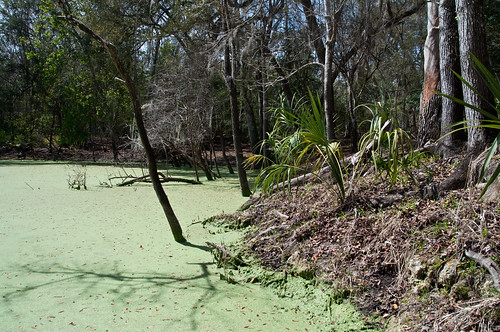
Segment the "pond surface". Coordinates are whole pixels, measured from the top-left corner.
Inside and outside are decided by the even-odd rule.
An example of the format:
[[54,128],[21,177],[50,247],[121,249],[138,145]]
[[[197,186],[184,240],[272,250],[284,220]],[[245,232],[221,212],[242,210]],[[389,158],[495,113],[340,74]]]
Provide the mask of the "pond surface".
[[[123,169],[110,166],[82,166],[68,164],[0,161],[0,331],[34,330],[51,331],[277,331],[316,331],[332,328],[298,310],[301,300],[279,297],[271,290],[255,284],[230,284],[219,278],[222,271],[213,264],[212,255],[206,251],[205,242],[228,243],[238,238],[238,233],[211,234],[197,222],[216,214],[234,211],[246,200],[239,195],[237,178],[233,176],[201,185],[194,185],[170,183],[164,186],[191,246],[186,246],[175,243],[151,185],[137,184],[127,187],[106,187],[109,176],[123,174]],[[68,188],[68,178],[86,170],[88,190],[72,190]],[[174,175],[192,178],[192,173],[176,171]],[[349,324],[336,330],[355,330]],[[141,176],[141,169],[127,169]]]

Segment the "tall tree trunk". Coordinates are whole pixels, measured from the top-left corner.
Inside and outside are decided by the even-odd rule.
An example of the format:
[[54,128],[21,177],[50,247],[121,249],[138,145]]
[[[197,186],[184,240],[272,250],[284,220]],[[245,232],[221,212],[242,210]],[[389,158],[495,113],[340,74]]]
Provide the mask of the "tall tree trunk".
[[348,131],[351,141],[351,150],[353,153],[358,151],[358,146],[359,136],[357,126],[357,120],[355,102],[355,98],[353,90],[353,82],[348,82],[348,100],[349,114]]
[[[483,64],[488,65],[488,58],[486,44],[486,39],[484,9],[484,5],[482,0],[456,0],[456,8],[460,46],[460,56],[462,77],[474,87],[482,97],[488,100],[492,100],[491,94],[481,78],[480,74],[474,69],[472,61],[470,59],[470,53],[474,54]],[[487,133],[486,128],[476,127],[484,117],[478,112],[466,107],[465,110],[466,120],[468,120],[468,139],[467,148],[469,152],[475,152],[482,149],[487,143]],[[483,99],[463,84],[463,100],[468,103],[484,110],[489,110],[488,102]]]
[[314,46],[318,60],[321,64],[325,64],[325,45],[323,44],[321,31],[317,22],[315,11],[312,4],[310,0],[300,0],[303,9],[310,34],[310,39]]
[[435,91],[439,90],[440,86],[439,41],[439,27],[438,4],[432,0],[427,3],[427,35],[424,47],[424,81],[420,109],[418,137],[418,145],[423,146],[429,140],[435,140],[439,138],[440,128],[439,121],[441,110],[441,97],[435,94]]
[[260,140],[257,125],[253,108],[250,100],[248,94],[248,89],[245,87],[241,87],[243,100],[244,100],[244,107],[246,116],[248,131],[250,142],[252,146],[252,151],[256,150]]
[[326,125],[327,135],[328,140],[332,140],[335,139],[335,120],[334,122],[335,114],[334,96],[333,85],[333,52],[332,48],[333,46],[333,42],[326,42],[326,49],[324,71],[323,83],[324,105],[324,109]]
[[[230,102],[232,126],[233,141],[235,152],[237,172],[242,196],[247,197],[251,196],[251,191],[248,182],[245,170],[243,166],[243,158],[240,123],[239,117],[238,94],[235,80],[236,74],[236,68],[234,61],[235,51],[234,40],[230,37],[225,41],[224,56],[224,73],[226,85],[230,96]],[[228,0],[223,0],[223,20],[225,33],[229,35],[229,33],[232,29],[230,18]]]
[[147,157],[149,173],[155,191],[158,199],[163,209],[168,221],[175,240],[181,243],[187,241],[182,234],[182,229],[159,179],[156,161],[153,149],[149,141],[143,119],[141,105],[137,89],[134,81],[126,69],[121,59],[115,46],[104,39],[83,23],[75,19],[67,9],[65,1],[59,0],[59,5],[63,10],[64,16],[64,20],[80,29],[101,44],[108,52],[116,68],[124,80],[131,98],[133,106],[134,116],[138,130],[139,135]]
[[239,119],[238,97],[237,92],[236,85],[233,74],[234,74],[234,67],[232,63],[229,41],[225,47],[225,55],[224,59],[225,75],[226,84],[229,91],[230,99],[231,116],[232,124],[233,141],[236,157],[236,164],[242,196],[249,197],[251,194],[245,170],[243,166],[243,157],[241,139],[241,133]]
[[329,1],[325,1],[326,40],[325,45],[324,67],[323,80],[324,108],[327,136],[328,140],[333,140],[335,137],[335,127],[334,120],[335,112],[333,84],[334,79],[333,74],[333,49],[336,36],[336,16],[332,7],[332,3]]
[[[455,0],[441,0],[439,7],[439,19],[440,27],[439,31],[440,43],[439,47],[440,53],[440,66],[441,88],[442,93],[459,99],[463,98],[461,82],[453,71],[460,73],[460,61],[459,46],[458,27],[456,19]],[[441,130],[440,135],[442,138],[442,146],[440,153],[445,157],[451,156],[458,152],[457,149],[462,138],[461,132],[450,133],[454,130],[449,126],[463,120],[464,107],[448,98],[442,98]]]
[[[259,115],[261,123],[260,122],[261,128],[261,137],[265,143],[267,139],[270,126],[269,122],[268,103],[267,89],[265,85],[265,76],[261,72],[260,77],[260,85],[258,94],[259,104]],[[266,157],[269,157],[269,149],[268,144],[263,143],[261,147],[261,151],[260,153]]]

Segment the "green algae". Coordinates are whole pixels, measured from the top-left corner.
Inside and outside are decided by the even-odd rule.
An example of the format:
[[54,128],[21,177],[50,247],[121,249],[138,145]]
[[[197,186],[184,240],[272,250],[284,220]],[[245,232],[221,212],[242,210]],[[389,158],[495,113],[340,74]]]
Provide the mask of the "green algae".
[[[304,298],[291,282],[281,288],[281,297],[270,287],[255,283],[229,284],[219,277],[224,271],[216,267],[204,242],[229,243],[236,241],[241,235],[236,232],[210,233],[197,222],[213,215],[235,211],[245,200],[239,194],[237,178],[230,177],[196,186],[173,183],[164,186],[187,236],[188,245],[177,244],[172,238],[167,223],[150,184],[137,184],[127,187],[103,187],[110,174],[117,174],[119,169],[109,166],[86,166],[88,190],[68,190],[68,177],[74,170],[74,165],[62,163],[18,162],[0,161],[0,249],[2,253],[0,261],[0,331],[30,330],[57,331],[214,331],[294,331],[349,330],[354,328],[338,328],[341,320],[337,320],[334,326],[314,317],[315,303],[308,300],[309,309],[303,309]],[[344,315],[343,305],[337,315],[359,322],[357,314]],[[175,174],[190,177],[191,173],[178,170]]]
[[[349,302],[349,292],[343,289],[339,289],[314,279],[306,279],[293,272],[286,271],[282,272],[264,269],[250,257],[246,256],[245,264],[241,264],[236,267],[229,258],[227,266],[224,261],[218,261],[220,265],[224,267],[224,273],[221,273],[221,279],[235,283],[245,284],[250,283],[257,283],[273,290],[274,294],[281,298],[292,300],[294,304],[294,310],[309,317],[310,321],[314,323],[316,330],[323,331],[378,331],[378,322],[374,319],[362,316],[355,306]],[[245,255],[241,252],[242,244],[238,242],[229,246],[229,250],[239,257]]]

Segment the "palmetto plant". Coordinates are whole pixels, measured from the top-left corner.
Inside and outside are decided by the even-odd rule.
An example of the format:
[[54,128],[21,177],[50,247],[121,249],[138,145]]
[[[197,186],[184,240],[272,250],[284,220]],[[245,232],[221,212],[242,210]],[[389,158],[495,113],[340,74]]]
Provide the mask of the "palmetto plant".
[[[471,59],[484,78],[483,79],[493,96],[493,105],[490,100],[485,99],[494,111],[496,114],[491,113],[454,97],[443,94],[442,95],[456,102],[472,109],[483,115],[485,119],[481,120],[481,124],[474,126],[469,126],[469,121],[463,121],[453,124],[452,127],[461,127],[451,132],[462,130],[464,125],[467,127],[481,127],[490,128],[497,131],[500,131],[500,83],[490,71],[472,54],[470,54]],[[483,180],[485,176],[485,172],[497,150],[500,139],[500,132],[498,132],[496,137],[493,142],[482,168],[479,180]],[[500,176],[500,163],[494,172],[488,180],[484,188],[481,193],[480,198],[484,195],[493,182]],[[455,71],[455,74],[462,82],[465,85],[475,93],[483,98],[474,87]]]
[[268,146],[272,154],[272,158],[262,155],[255,155],[247,159],[246,164],[251,165],[260,164],[265,161],[270,165],[261,170],[256,179],[255,186],[268,193],[278,188],[291,190],[291,180],[301,174],[309,173],[319,178],[318,172],[325,167],[329,170],[335,183],[333,187],[337,192],[341,203],[345,200],[344,174],[340,161],[340,144],[336,142],[330,142],[327,138],[325,119],[318,96],[314,97],[310,92],[310,107],[302,102],[297,102],[291,106],[283,103],[282,107],[272,110],[275,124],[267,139],[262,142],[262,146]]
[[[394,186],[398,181],[402,181],[408,178],[415,183],[417,183],[411,171],[414,166],[417,166],[421,158],[420,154],[413,151],[411,139],[405,131],[399,127],[395,119],[391,117],[389,109],[382,103],[363,105],[358,106],[366,109],[373,115],[371,119],[364,121],[369,123],[369,130],[362,137],[359,144],[359,149],[360,153],[368,155],[370,161],[373,163],[376,173],[390,181],[390,186]],[[365,166],[362,157],[356,166],[356,170]]]

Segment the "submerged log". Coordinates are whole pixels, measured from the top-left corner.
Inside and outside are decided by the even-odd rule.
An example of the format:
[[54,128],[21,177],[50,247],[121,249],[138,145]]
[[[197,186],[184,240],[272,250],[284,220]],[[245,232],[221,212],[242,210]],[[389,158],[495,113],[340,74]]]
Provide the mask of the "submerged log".
[[[138,182],[148,183],[152,183],[150,175],[145,175],[140,177],[122,176],[117,176],[109,178],[110,181],[114,179],[122,179],[122,182],[116,186],[124,186],[131,185]],[[174,177],[167,176],[160,172],[158,172],[160,179],[160,183],[173,182],[179,182],[191,184],[203,184],[199,181],[189,179]]]

